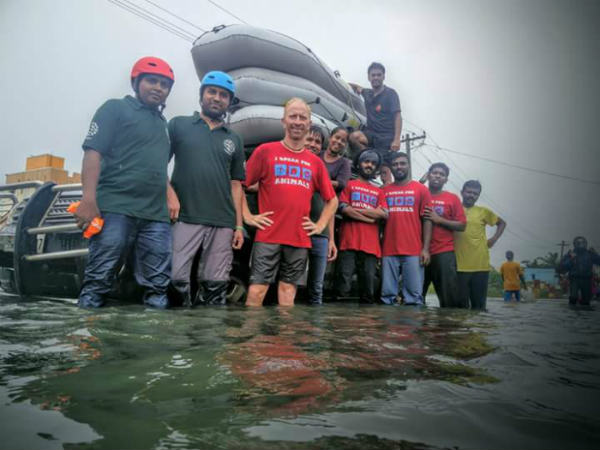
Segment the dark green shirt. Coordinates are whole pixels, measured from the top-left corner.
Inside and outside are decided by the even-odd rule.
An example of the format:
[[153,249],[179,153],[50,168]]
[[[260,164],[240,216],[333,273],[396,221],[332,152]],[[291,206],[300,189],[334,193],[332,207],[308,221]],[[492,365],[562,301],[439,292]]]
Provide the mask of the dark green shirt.
[[82,146],[84,150],[93,149],[101,154],[101,169],[97,189],[97,203],[101,212],[110,212],[148,220],[168,222],[169,218],[166,202],[167,169],[169,158],[169,141],[166,120],[158,110],[149,108],[133,97],[127,96],[122,99],[110,99],[97,110],[92,120],[89,131]]
[[171,153],[176,158],[171,183],[178,196],[181,207],[178,219],[183,222],[219,227],[235,228],[235,211],[231,188],[231,180],[243,181],[245,177],[243,142],[239,135],[224,126],[211,129],[196,111],[193,116],[181,116],[171,119],[168,127],[171,140]]

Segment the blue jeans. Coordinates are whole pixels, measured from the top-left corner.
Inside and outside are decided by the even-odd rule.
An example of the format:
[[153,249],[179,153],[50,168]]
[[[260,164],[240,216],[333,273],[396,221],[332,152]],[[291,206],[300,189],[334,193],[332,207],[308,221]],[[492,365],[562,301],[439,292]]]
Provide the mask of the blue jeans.
[[515,296],[516,301],[520,301],[520,290],[505,290],[504,293],[504,301],[510,301],[513,293]]
[[104,223],[102,231],[90,239],[88,259],[78,305],[82,307],[92,308],[102,306],[114,283],[116,275],[125,261],[133,263],[133,272],[137,283],[144,288],[144,304],[159,308],[166,308],[168,304],[166,293],[171,271],[171,251],[172,243],[169,223],[140,219],[113,213],[103,213]]
[[309,300],[312,304],[322,304],[324,277],[327,265],[328,247],[329,238],[322,236],[312,236],[311,239],[312,247],[309,251],[309,266],[307,288],[308,288]]
[[395,304],[398,291],[399,274],[402,273],[402,290],[404,298],[404,303],[408,305],[420,305],[424,303],[422,292],[424,280],[424,268],[420,264],[420,260],[419,256],[384,256],[382,259],[382,292],[381,299],[384,304]]

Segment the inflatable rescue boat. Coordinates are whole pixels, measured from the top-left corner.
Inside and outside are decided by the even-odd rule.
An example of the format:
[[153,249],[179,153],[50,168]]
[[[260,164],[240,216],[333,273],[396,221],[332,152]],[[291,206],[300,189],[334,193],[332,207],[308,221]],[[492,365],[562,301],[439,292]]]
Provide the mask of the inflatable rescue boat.
[[300,97],[310,104],[315,113],[336,125],[356,127],[365,122],[365,107],[363,101],[340,76],[338,72],[333,71],[313,53],[311,49],[291,37],[272,31],[245,25],[223,25],[201,35],[195,42],[191,51],[197,74],[200,79],[210,70],[221,70],[230,73],[237,83],[239,103],[233,109],[256,105],[281,106],[291,97]]

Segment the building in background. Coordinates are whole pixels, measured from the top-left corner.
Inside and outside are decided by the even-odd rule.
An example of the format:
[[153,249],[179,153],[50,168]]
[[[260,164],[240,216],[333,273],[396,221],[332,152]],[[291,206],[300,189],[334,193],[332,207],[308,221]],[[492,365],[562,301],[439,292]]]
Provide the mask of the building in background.
[[48,154],[27,157],[25,171],[6,175],[6,183],[9,184],[30,181],[54,182],[58,184],[81,183],[81,176],[78,172],[69,175],[68,171],[64,169],[64,158]]
[[[25,171],[11,174],[6,174],[6,184],[0,188],[6,188],[4,191],[10,190],[19,202],[25,198],[30,197],[38,188],[40,184],[30,182],[53,182],[57,184],[68,184],[81,183],[81,173],[75,173],[69,175],[68,171],[64,169],[64,158],[48,154],[27,157]],[[0,198],[0,214],[15,202],[7,198]],[[25,184],[20,188],[18,184]]]

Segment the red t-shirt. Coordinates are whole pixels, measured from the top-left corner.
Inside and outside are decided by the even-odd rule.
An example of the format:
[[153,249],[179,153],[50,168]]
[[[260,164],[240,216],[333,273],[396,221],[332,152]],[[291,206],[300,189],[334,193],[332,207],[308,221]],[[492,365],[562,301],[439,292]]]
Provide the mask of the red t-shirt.
[[383,256],[401,255],[406,256],[419,256],[422,249],[422,218],[426,206],[431,204],[431,196],[429,190],[419,182],[411,181],[402,187],[395,184],[386,185],[383,189],[389,213],[384,232],[383,245]]
[[[381,257],[381,247],[379,237],[379,223],[372,224],[354,220],[345,215],[340,230],[340,250],[351,250],[360,251]],[[356,179],[350,181],[340,195],[340,203],[345,203],[357,210],[370,208],[375,209],[379,207],[385,209],[387,208],[383,192],[380,188]]]
[[259,203],[259,212],[274,211],[270,217],[274,223],[263,230],[257,230],[255,241],[267,243],[282,244],[296,247],[311,248],[311,240],[302,226],[303,217],[310,217],[311,198],[314,192],[319,192],[324,200],[328,201],[335,197],[335,193],[325,166],[321,159],[306,149],[299,153],[294,152],[288,149],[280,142],[269,142],[256,148],[247,162],[245,184],[249,186],[259,181],[258,199]]
[[[432,206],[438,215],[448,220],[457,221],[462,223],[466,223],[466,219],[461,201],[456,194],[445,191],[435,195],[431,194],[431,200]],[[434,224],[433,228],[430,249],[430,254],[433,255],[454,250],[454,232],[444,227]]]

